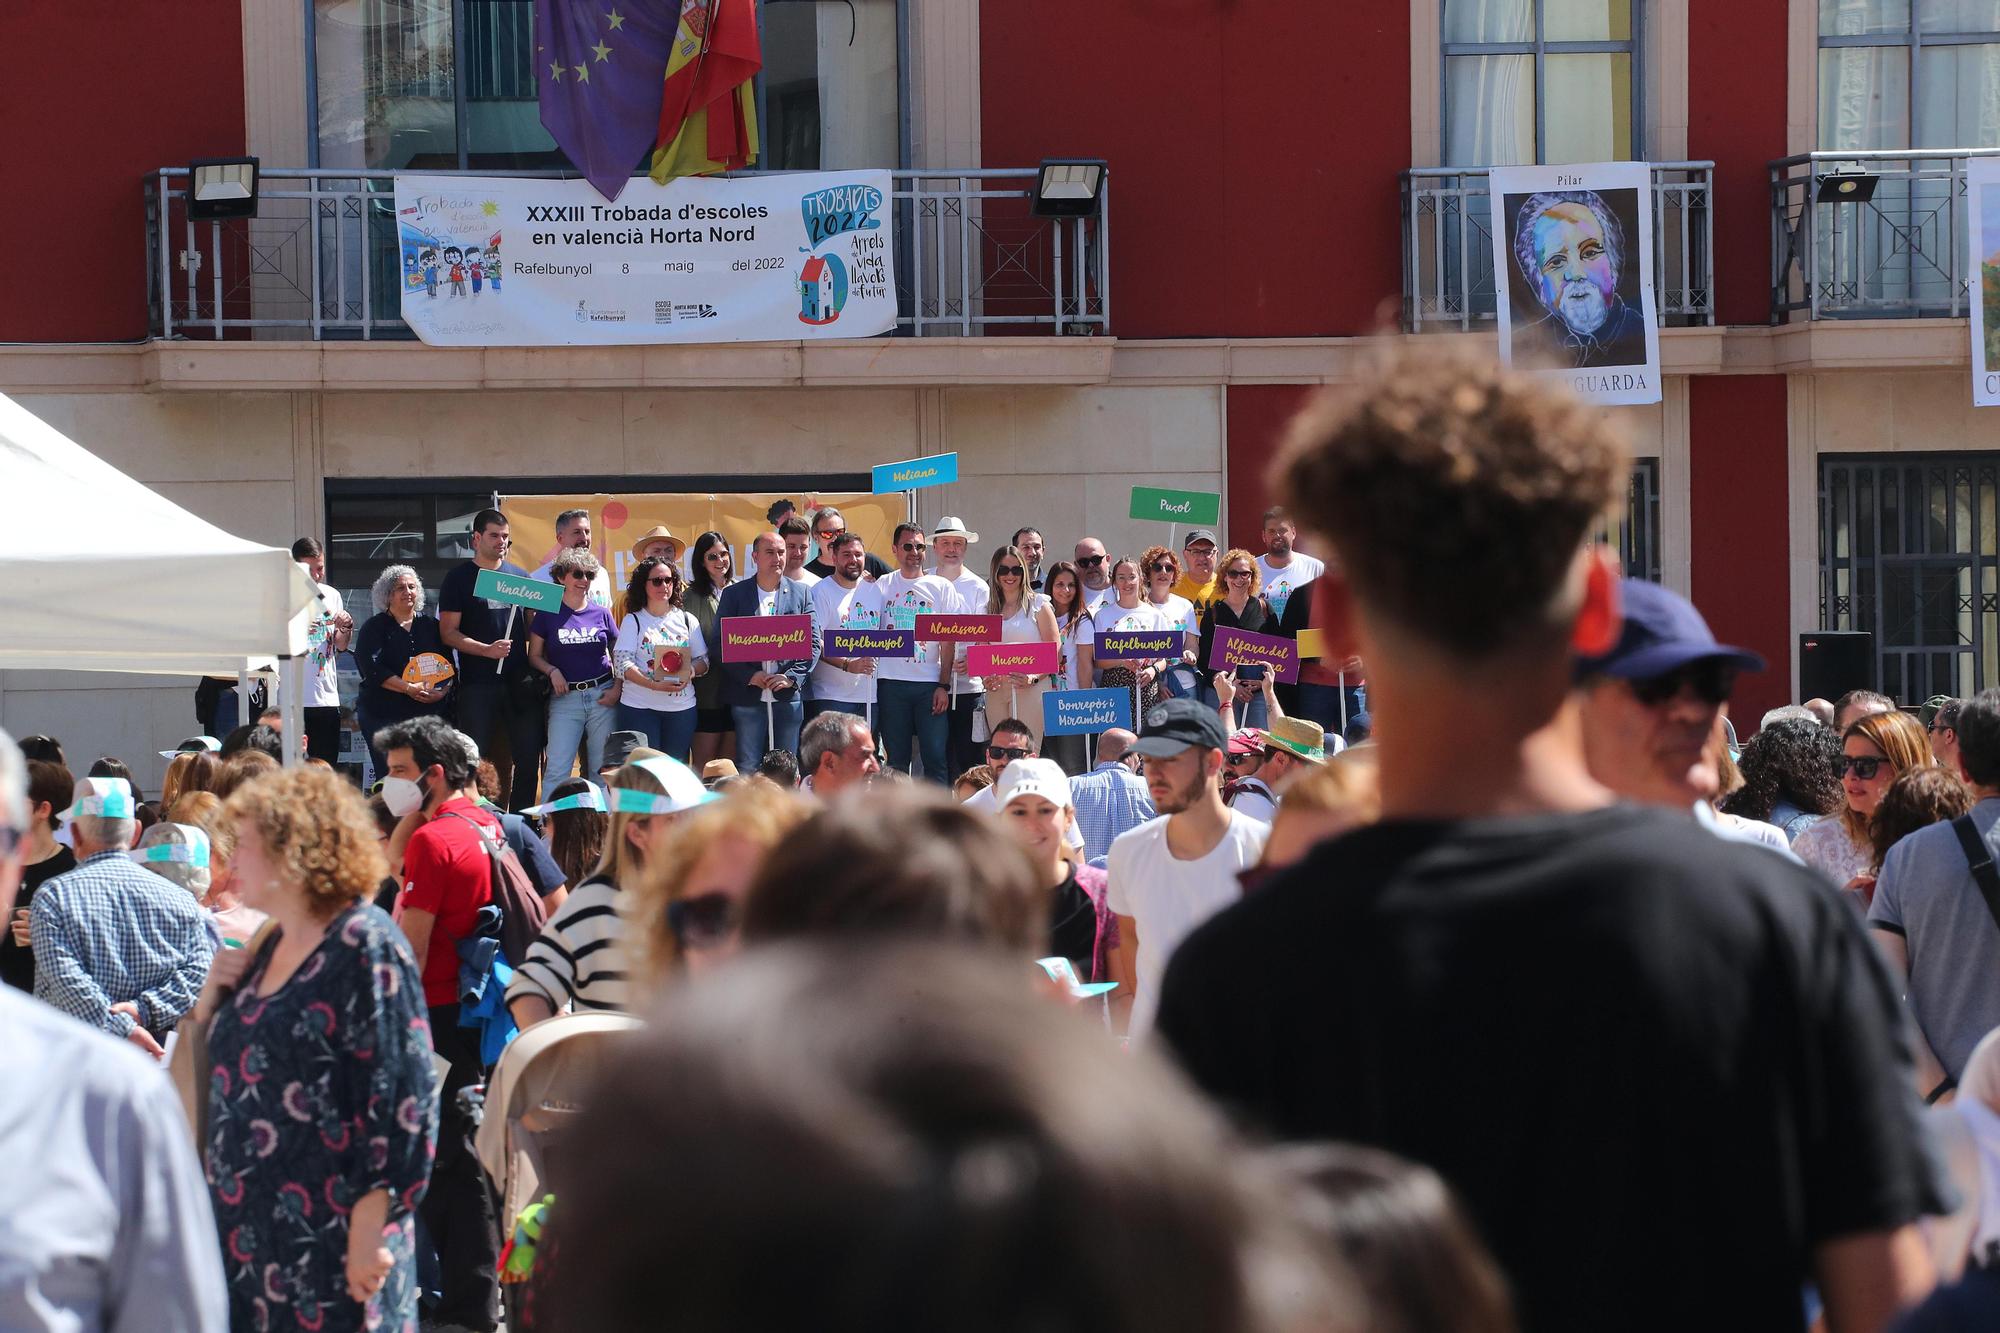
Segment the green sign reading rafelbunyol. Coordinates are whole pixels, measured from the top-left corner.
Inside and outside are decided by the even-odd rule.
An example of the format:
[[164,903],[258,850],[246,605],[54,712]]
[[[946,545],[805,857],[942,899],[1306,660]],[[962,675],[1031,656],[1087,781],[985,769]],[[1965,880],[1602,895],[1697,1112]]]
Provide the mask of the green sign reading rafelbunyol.
[[1220,499],[1219,494],[1136,486],[1132,488],[1130,518],[1196,526],[1214,525],[1219,521]]
[[474,594],[481,598],[540,611],[555,611],[561,606],[563,589],[558,584],[508,572],[480,569],[476,575]]

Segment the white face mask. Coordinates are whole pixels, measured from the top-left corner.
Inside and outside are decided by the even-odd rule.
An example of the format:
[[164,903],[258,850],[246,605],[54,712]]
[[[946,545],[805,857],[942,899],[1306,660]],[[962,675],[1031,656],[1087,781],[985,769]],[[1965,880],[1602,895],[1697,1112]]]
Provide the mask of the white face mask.
[[404,778],[392,776],[384,779],[381,791],[385,804],[391,813],[399,819],[421,808],[426,798],[420,783]]

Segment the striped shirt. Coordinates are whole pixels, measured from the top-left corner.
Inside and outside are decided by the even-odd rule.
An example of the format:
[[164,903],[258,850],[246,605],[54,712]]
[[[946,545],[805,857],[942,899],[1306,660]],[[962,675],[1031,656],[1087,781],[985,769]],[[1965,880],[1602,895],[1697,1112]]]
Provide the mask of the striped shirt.
[[[216,944],[204,911],[190,892],[134,863],[123,851],[104,851],[42,884],[30,907],[30,926],[36,966],[35,997],[94,1027],[122,1037],[141,1024],[157,1037],[173,1027],[193,1006],[204,983]],[[140,1021],[110,1007],[127,1001],[138,1006]]]
[[1077,829],[1081,830],[1087,859],[1091,865],[1101,865],[1112,843],[1124,833],[1157,816],[1146,782],[1116,761],[1102,761],[1090,774],[1072,779],[1070,785]]
[[626,927],[618,912],[618,887],[608,878],[593,876],[573,889],[530,947],[506,994],[509,1002],[523,995],[542,995],[559,1012],[573,1000],[577,1012],[603,1011],[622,1012],[626,1009],[627,970],[623,934]]

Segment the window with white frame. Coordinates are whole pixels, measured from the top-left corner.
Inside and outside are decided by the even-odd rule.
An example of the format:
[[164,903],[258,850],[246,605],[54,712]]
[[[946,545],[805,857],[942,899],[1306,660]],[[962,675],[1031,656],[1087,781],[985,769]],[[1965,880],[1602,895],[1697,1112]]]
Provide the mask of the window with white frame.
[[1442,0],[1442,101],[1445,163],[1456,167],[1627,160],[1643,157],[1638,38],[1641,0]]
[[1819,0],[1819,140],[1823,149],[1876,150],[1979,147],[2000,144],[2000,0]]

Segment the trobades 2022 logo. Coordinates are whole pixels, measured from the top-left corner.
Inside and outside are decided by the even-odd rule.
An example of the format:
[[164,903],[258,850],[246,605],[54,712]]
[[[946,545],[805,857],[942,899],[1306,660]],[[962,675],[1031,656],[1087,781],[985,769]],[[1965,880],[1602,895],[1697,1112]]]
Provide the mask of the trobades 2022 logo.
[[[801,250],[807,256],[795,282],[800,301],[799,320],[807,325],[824,326],[836,321],[854,289],[847,262],[837,253],[813,253],[816,248],[828,240],[850,233],[879,231],[881,223],[876,214],[885,200],[881,190],[865,184],[847,184],[809,193],[801,197],[801,214],[810,246]],[[856,237],[855,244],[881,243],[878,237]]]

